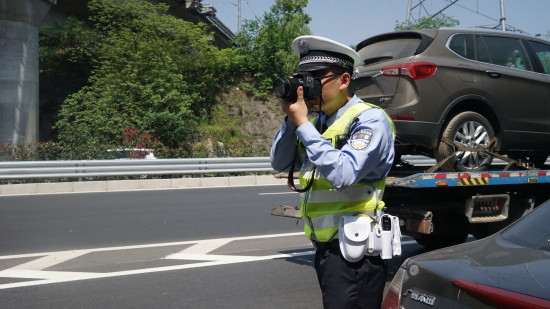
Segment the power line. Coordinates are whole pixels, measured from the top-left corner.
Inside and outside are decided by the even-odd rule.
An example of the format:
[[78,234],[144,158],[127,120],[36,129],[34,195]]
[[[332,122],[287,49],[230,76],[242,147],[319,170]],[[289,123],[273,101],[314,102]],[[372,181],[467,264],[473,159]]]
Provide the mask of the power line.
[[406,25],[409,26],[412,18],[416,22],[417,20],[412,12],[416,10],[418,18],[422,17],[423,12],[430,19],[435,17],[441,14],[446,10],[452,6],[456,6],[474,13],[481,16],[492,20],[498,23],[497,25],[487,26],[476,26],[482,28],[487,28],[505,31],[512,31],[526,33],[528,33],[511,25],[506,23],[505,11],[504,6],[504,0],[500,0],[500,18],[498,19],[492,17],[482,13],[479,10],[479,0],[476,0],[476,10],[456,3],[460,0],[442,0],[445,4],[445,6],[437,11],[435,14],[430,14],[426,8],[424,2],[427,0],[417,0],[416,4],[412,4],[416,1],[408,0],[408,4]]
[[[217,15],[221,15],[222,18],[229,28],[236,32],[239,30],[239,26],[240,22],[238,18],[235,18],[236,14],[235,13],[234,8],[238,6],[238,4],[228,0],[222,0],[222,2],[217,1],[212,3],[217,9]],[[236,23],[237,27],[234,27]],[[232,24],[232,26],[229,25]]]

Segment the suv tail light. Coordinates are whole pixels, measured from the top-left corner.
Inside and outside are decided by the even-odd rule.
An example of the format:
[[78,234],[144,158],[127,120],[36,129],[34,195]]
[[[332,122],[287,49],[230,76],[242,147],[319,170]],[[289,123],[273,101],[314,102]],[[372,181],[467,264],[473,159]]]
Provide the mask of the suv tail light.
[[393,115],[392,114],[391,119],[394,120],[411,121],[415,119],[412,116],[408,115]]
[[498,308],[511,308],[509,309],[528,308],[534,309],[539,308],[550,308],[550,301],[534,297],[489,286],[465,280],[458,279],[454,279],[453,283],[470,295],[491,306]]
[[435,64],[427,62],[412,62],[408,63],[403,63],[389,66],[381,68],[381,73],[386,76],[408,76],[414,80],[426,78],[431,76],[435,72],[437,67]]

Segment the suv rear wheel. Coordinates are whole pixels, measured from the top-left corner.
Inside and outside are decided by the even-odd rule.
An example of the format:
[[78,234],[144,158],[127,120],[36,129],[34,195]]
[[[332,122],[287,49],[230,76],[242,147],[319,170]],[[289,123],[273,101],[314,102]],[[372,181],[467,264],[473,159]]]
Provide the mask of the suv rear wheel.
[[[446,163],[441,166],[442,170],[451,172],[456,171],[467,172],[488,170],[494,157],[485,152],[459,151],[456,146],[450,145],[442,140],[446,140],[459,145],[467,147],[488,147],[495,136],[493,128],[487,119],[481,115],[475,112],[467,111],[455,115],[447,124],[444,129],[438,146],[435,150],[435,157],[438,163],[454,154],[454,157],[449,159]],[[489,150],[494,152],[496,143],[494,143]]]

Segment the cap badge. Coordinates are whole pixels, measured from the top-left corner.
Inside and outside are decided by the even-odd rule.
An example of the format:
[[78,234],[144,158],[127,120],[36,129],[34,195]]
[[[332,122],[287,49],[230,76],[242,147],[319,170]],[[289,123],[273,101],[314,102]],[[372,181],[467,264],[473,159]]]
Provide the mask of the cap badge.
[[305,40],[301,39],[298,43],[299,50],[301,55],[303,55],[309,53],[310,49],[310,48],[308,44]]

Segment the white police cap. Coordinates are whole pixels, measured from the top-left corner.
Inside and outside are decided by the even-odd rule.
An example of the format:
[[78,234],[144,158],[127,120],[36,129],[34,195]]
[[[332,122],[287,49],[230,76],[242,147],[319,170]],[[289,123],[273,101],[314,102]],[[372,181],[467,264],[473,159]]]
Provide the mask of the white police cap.
[[335,41],[322,37],[309,35],[297,37],[292,43],[292,48],[294,52],[300,59],[298,67],[298,71],[311,71],[323,69],[336,66],[342,68],[351,73],[355,67],[359,65],[360,60],[360,56],[351,48]]

